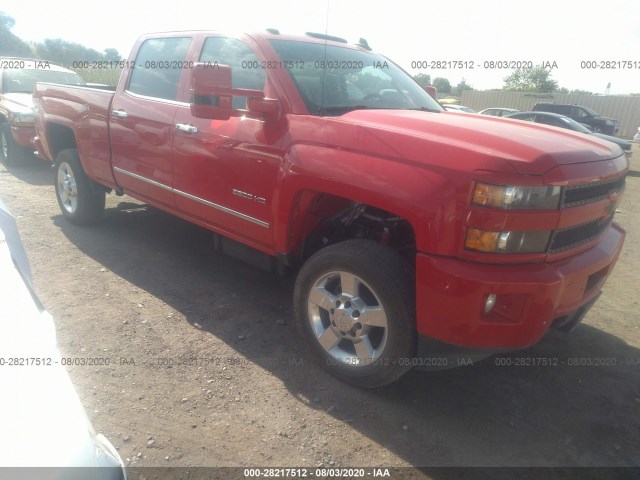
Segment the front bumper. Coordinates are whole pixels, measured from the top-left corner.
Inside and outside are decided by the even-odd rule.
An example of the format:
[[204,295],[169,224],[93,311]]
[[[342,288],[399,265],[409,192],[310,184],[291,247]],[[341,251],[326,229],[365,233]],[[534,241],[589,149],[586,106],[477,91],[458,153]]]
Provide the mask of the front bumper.
[[[453,345],[469,348],[492,349],[513,349],[524,348],[537,342],[556,320],[560,321],[578,312],[586,313],[587,305],[598,296],[620,253],[626,232],[613,223],[593,248],[565,259],[550,263],[502,265],[489,265],[420,253],[416,256],[417,314],[417,329],[419,334]],[[496,304],[488,314],[484,313],[485,302],[489,294],[496,294]]]
[[35,149],[33,142],[35,135],[35,126],[11,126],[11,131],[14,142],[19,145],[27,149],[31,150]]

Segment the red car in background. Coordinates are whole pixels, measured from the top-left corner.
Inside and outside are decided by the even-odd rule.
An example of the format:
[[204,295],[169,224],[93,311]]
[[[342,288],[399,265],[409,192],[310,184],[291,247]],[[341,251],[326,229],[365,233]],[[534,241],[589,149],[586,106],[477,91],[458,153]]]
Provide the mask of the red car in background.
[[77,73],[43,60],[0,57],[0,161],[6,164],[19,162],[33,153],[35,149],[33,139],[35,135],[34,118],[32,107],[32,93],[37,82],[48,82],[71,85],[85,85],[84,81]]

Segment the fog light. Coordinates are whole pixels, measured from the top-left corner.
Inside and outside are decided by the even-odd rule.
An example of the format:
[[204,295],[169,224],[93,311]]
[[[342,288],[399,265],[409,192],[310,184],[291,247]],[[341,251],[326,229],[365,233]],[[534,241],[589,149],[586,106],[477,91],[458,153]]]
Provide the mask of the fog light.
[[496,294],[491,294],[489,295],[488,295],[485,302],[484,311],[485,314],[489,314],[495,305],[496,303]]

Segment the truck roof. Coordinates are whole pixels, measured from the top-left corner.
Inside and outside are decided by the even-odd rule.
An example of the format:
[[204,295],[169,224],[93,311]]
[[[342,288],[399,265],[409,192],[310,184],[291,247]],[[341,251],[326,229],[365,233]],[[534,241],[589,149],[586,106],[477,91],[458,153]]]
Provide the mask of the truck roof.
[[156,32],[145,34],[139,38],[152,38],[165,36],[194,35],[206,35],[211,34],[228,36],[233,37],[249,36],[257,40],[266,40],[277,39],[301,42],[332,45],[350,48],[358,50],[372,51],[366,39],[360,38],[357,43],[350,43],[344,38],[317,32],[307,32],[303,35],[285,34],[281,34],[278,29],[269,28],[263,31],[247,32],[231,32],[212,30],[196,30],[174,31]]

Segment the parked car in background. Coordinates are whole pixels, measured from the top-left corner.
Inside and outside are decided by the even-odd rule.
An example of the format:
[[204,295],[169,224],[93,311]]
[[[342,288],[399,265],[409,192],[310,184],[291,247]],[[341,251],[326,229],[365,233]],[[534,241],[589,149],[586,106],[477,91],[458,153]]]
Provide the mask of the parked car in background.
[[631,157],[631,143],[625,140],[612,136],[600,133],[593,132],[583,125],[572,119],[562,115],[552,113],[531,111],[529,112],[520,112],[508,115],[506,118],[528,121],[558,127],[592,135],[619,145],[624,151],[627,157]]
[[74,85],[85,85],[84,80],[75,72],[42,60],[0,57],[0,162],[5,163],[15,163],[31,155],[35,148],[33,141],[35,134],[32,95],[33,90],[37,81]]
[[518,109],[506,108],[499,107],[501,108],[488,108],[480,111],[479,114],[486,115],[494,116],[498,116],[502,117],[513,113],[519,112],[520,111]]
[[478,112],[468,107],[460,105],[443,105],[443,109],[450,111],[454,111],[466,113],[470,113],[474,114]]
[[619,124],[618,120],[602,116],[591,109],[583,106],[566,104],[550,103],[537,103],[531,110],[554,113],[566,116],[580,123],[587,125],[596,133],[602,133],[611,135],[617,132],[619,128]]
[[640,127],[638,127],[638,130],[633,139],[634,142],[636,142],[640,143]]
[[0,200],[0,350],[0,426],[0,478],[47,478],[61,480],[126,480],[126,473],[121,458],[112,444],[93,429],[64,365],[70,359],[63,359],[57,345],[55,325],[51,316],[43,307],[33,290],[31,274],[26,255],[14,218]]

